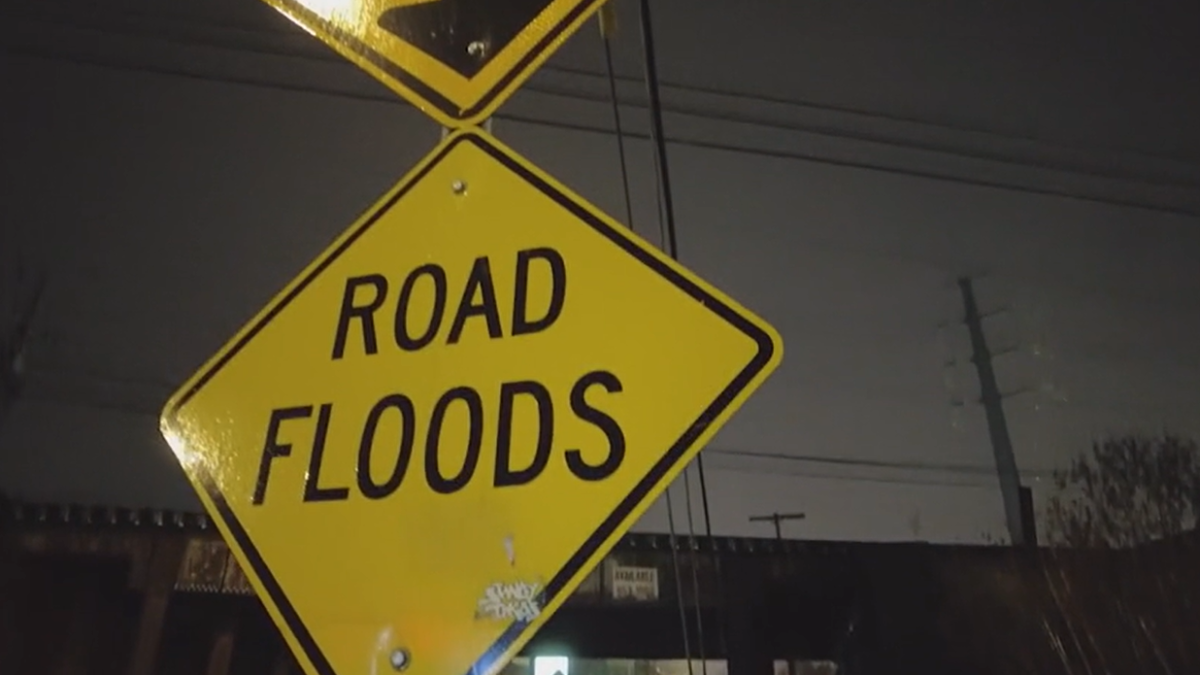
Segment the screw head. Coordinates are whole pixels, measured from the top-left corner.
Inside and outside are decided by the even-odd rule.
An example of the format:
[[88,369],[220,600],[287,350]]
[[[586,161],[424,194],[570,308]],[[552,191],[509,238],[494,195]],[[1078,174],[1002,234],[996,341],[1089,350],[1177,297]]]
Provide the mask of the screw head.
[[457,179],[452,182],[451,187],[452,191],[457,195],[461,195],[465,193],[467,189],[467,185],[466,182],[460,179]]
[[409,666],[411,659],[408,651],[402,648],[397,648],[391,652],[389,660],[393,669],[398,672],[405,670]]
[[486,50],[486,46],[484,42],[479,40],[476,40],[469,43],[467,47],[467,51],[470,56],[477,58],[482,58],[485,54]]

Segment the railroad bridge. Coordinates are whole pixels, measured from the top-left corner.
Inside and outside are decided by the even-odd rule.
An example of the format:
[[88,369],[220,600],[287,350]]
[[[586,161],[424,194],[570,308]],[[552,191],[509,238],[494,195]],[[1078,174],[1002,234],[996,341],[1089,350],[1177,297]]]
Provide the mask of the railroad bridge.
[[[881,672],[871,664],[888,664],[883,672],[936,672],[938,595],[937,564],[952,553],[951,547],[922,544],[856,544],[769,539],[628,534],[524,650],[523,655],[562,654],[584,663],[618,659],[636,671],[667,673],[672,665],[686,674],[686,656],[707,661],[694,672],[758,675],[813,672]],[[300,673],[287,649],[210,519],[200,513],[49,504],[5,503],[0,530],[0,658],[5,673],[227,675]],[[985,548],[953,548],[966,556],[992,556]],[[528,659],[518,659],[510,669],[528,668]]]

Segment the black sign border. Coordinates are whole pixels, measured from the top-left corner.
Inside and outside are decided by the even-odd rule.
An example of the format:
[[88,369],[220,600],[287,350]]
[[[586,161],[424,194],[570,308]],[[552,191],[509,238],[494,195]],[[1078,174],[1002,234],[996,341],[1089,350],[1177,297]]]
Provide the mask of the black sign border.
[[[558,596],[595,553],[607,554],[604,544],[617,528],[681,460],[697,440],[768,365],[777,348],[771,336],[739,312],[633,242],[624,228],[610,223],[523,166],[479,131],[461,131],[388,199],[375,207],[350,235],[323,256],[315,267],[231,346],[177,399],[164,416],[169,427],[178,429],[177,417],[180,409],[286,307],[449,154],[460,142],[473,144],[589,226],[755,341],[758,351],[729,384],[600,525],[543,589],[542,606]],[[288,627],[320,675],[337,675],[220,491],[211,475],[198,465],[195,479],[203,488]],[[483,674],[523,633],[529,624],[517,621],[478,659],[466,675]]]

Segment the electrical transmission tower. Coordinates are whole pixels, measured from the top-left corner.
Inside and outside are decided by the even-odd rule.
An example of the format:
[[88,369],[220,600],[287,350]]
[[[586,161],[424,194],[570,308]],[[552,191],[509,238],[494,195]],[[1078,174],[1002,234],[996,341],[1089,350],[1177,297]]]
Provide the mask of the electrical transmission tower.
[[1036,532],[1032,506],[1032,491],[1022,485],[1003,405],[1004,396],[1000,392],[993,364],[993,354],[988,344],[983,324],[985,317],[979,310],[972,280],[968,277],[961,277],[957,281],[962,298],[964,313],[963,322],[968,330],[972,351],[971,359],[980,383],[980,400],[985,412],[1005,513],[1006,523],[1012,545],[1017,546],[1036,545]]

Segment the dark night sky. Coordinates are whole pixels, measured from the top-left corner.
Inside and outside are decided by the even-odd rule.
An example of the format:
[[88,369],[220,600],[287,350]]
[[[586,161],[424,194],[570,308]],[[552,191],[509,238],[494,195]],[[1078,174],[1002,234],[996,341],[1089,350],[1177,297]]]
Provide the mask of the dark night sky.
[[[768,535],[749,515],[802,510],[810,515],[786,534],[814,538],[972,540],[1003,525],[982,410],[952,403],[977,397],[953,278],[975,274],[985,310],[1006,310],[987,323],[994,348],[1014,350],[997,361],[1009,413],[1019,464],[1041,499],[1048,472],[1103,431],[1168,428],[1200,435],[1200,131],[1196,3],[1095,1],[1084,11],[1063,3],[660,1],[655,6],[668,131],[683,262],[772,322],[788,341],[785,364],[712,444],[708,455],[714,531]],[[46,270],[49,285],[28,352],[28,391],[0,427],[0,488],[23,498],[195,508],[195,499],[157,431],[157,411],[170,391],[438,140],[438,127],[256,0],[85,3],[23,1],[8,5],[0,77],[5,91],[0,141],[0,267],[6,303],[16,296],[11,273],[22,254]],[[616,217],[625,213],[600,40],[589,24],[501,111],[495,135]],[[628,129],[645,131],[634,4],[618,0],[617,66]],[[634,139],[630,147],[636,230],[657,242],[650,145]],[[663,509],[654,508],[641,527],[665,529]]]

